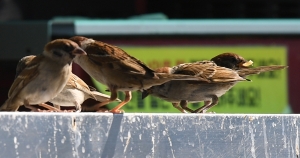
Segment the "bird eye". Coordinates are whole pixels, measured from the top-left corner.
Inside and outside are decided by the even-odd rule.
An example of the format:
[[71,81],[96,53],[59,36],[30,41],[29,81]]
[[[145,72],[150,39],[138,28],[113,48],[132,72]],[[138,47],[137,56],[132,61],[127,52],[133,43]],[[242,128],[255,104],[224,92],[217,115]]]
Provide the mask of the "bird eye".
[[53,53],[55,55],[59,57],[62,57],[62,53],[58,51],[54,50]]
[[236,62],[237,61],[235,57],[231,57],[230,60],[232,63]]
[[71,45],[65,45],[63,49],[64,51],[69,52],[73,51],[74,49],[75,48]]

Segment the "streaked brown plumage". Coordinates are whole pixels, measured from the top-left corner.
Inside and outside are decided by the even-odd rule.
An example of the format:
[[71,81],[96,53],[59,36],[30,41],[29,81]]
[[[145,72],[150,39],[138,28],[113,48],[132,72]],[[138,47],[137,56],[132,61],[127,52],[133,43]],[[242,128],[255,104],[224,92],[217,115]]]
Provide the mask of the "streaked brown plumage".
[[[108,100],[110,96],[96,91],[96,89],[87,85],[85,82],[76,75],[72,73],[71,74],[66,85],[60,93],[54,98],[48,101],[51,102],[54,106],[53,108],[52,106],[45,104],[39,104],[39,105],[48,109],[52,109],[49,111],[61,111],[61,106],[66,107],[75,107],[76,111],[80,112],[83,107],[84,110],[86,109],[90,109],[87,111],[91,111],[92,107],[93,106],[86,105],[88,104],[81,105],[84,101],[90,98],[100,102],[103,102]],[[16,78],[22,70],[27,67],[31,60],[32,60],[37,56],[33,55],[29,55],[31,56],[26,56],[21,59],[18,64],[16,70]],[[119,99],[116,101],[120,101]]]
[[[77,57],[74,61],[79,65],[91,76],[101,83],[107,86],[111,93],[110,100],[102,103],[97,106],[99,107],[113,101],[117,98],[117,91],[121,91],[125,93],[125,99],[121,103],[110,111],[114,113],[120,113],[121,111],[119,109],[131,100],[131,91],[135,91],[140,90],[147,89],[154,85],[159,85],[168,81],[175,79],[187,79],[196,80],[196,78],[191,76],[171,74],[159,73],[155,72],[139,60],[131,56],[124,51],[118,47],[105,43],[91,39],[86,38],[81,36],[75,36],[70,39],[76,42],[89,54],[85,57]],[[202,80],[198,76],[197,80]]]
[[[236,54],[232,53],[223,53],[211,59],[211,61],[201,61],[193,63],[187,63],[178,65],[171,68],[166,67],[156,70],[160,72],[165,72],[179,74],[186,74],[193,75],[200,74],[200,76],[205,78],[211,81],[211,83],[200,81],[171,81],[164,84],[158,86],[154,86],[143,92],[143,98],[150,94],[172,103],[174,107],[178,109],[182,112],[186,112],[187,111],[195,113],[204,112],[206,111],[218,103],[218,98],[223,95],[237,83],[244,80],[246,76],[254,74],[258,74],[262,72],[278,70],[281,69],[286,68],[286,66],[263,66],[255,68],[247,68],[253,63],[246,60],[240,56]],[[202,102],[203,100],[205,105],[198,109],[194,110],[187,107],[188,103]]]
[[21,62],[27,65],[21,70],[17,69],[18,74],[15,79],[8,93],[8,98],[4,104],[0,108],[1,111],[17,111],[20,105],[24,105],[26,107],[35,111],[37,110],[33,105],[43,103],[51,99],[61,92],[63,88],[66,84],[70,74],[71,74],[71,68],[70,68],[73,58],[78,55],[85,55],[86,53],[74,42],[70,40],[66,39],[59,39],[49,42],[45,47],[43,53],[35,57],[31,60],[26,60]]

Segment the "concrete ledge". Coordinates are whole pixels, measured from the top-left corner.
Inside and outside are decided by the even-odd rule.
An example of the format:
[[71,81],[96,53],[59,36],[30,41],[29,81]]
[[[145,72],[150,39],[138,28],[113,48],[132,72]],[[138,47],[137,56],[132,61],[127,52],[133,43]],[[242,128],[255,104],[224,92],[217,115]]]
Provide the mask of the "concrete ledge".
[[0,113],[0,120],[1,124],[0,131],[0,157],[26,157],[30,158],[37,157],[103,157],[149,157],[165,157],[185,157],[183,158],[194,157],[226,158],[233,157],[278,157],[295,158],[299,153],[299,133],[298,126],[300,119],[299,115],[267,115],[245,114],[162,114],[145,113],[143,114],[132,113],[118,114],[115,115],[108,113],[35,113],[17,112],[19,113]]

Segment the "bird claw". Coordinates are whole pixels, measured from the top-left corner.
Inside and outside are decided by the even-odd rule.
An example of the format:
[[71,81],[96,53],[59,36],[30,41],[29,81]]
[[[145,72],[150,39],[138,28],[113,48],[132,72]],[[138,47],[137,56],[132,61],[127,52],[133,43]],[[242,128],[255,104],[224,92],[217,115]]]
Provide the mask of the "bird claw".
[[126,113],[125,112],[124,110],[123,110],[110,110],[109,112],[116,114]]
[[[62,112],[68,113],[73,112],[78,112],[74,110],[63,110]],[[79,110],[79,112],[80,112],[80,111]]]
[[193,113],[207,114],[215,114],[217,113],[213,111],[209,112],[205,112],[208,111],[206,109],[199,112],[196,112],[196,109]]
[[95,112],[105,113],[109,113],[110,111],[106,108],[98,108],[100,109]]
[[206,112],[206,114],[216,114],[216,112],[212,111],[210,112]]
[[47,110],[35,109],[37,110],[32,110],[32,112],[59,112],[57,111],[51,110]]
[[76,112],[73,110],[63,110],[59,111],[51,110],[45,110],[37,109],[36,111],[32,110],[32,112],[65,112],[63,113],[72,112]]

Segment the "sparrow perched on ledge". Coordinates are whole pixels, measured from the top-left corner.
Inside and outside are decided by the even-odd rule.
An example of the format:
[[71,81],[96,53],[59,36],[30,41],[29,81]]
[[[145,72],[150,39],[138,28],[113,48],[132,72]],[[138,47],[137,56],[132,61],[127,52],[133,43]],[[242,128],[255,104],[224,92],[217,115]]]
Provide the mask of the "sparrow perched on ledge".
[[[34,55],[30,55],[26,56],[20,59],[18,63],[16,69],[16,71],[15,80],[21,72],[25,69],[34,58],[36,58],[36,56]],[[38,105],[47,109],[49,109],[49,111],[60,111],[60,110],[56,108],[44,103],[41,103]]]
[[87,52],[87,56],[83,57],[77,57],[73,60],[84,69],[90,76],[94,78],[101,83],[107,86],[111,93],[110,100],[99,104],[98,107],[100,107],[110,102],[114,101],[117,97],[117,92],[121,91],[125,93],[125,98],[123,101],[110,111],[113,113],[119,113],[122,111],[118,110],[132,99],[131,91],[147,89],[155,85],[159,85],[171,80],[178,79],[182,79],[201,80],[202,78],[184,75],[176,74],[156,73],[142,62],[126,53],[125,51],[118,47],[105,43],[91,39],[86,38],[81,36],[75,36],[70,39],[78,44],[83,49]]
[[[67,83],[61,92],[54,98],[48,101],[51,102],[54,106],[54,108],[51,106],[43,103],[39,104],[39,105],[48,109],[52,109],[49,111],[61,111],[59,106],[70,107],[75,107],[76,111],[80,113],[82,106],[81,104],[86,100],[90,98],[100,102],[107,101],[109,98],[109,96],[96,91],[96,89],[87,85],[84,81],[74,74],[72,72],[71,74],[67,82]],[[27,67],[31,60],[32,60],[37,56],[33,55],[29,55],[22,58],[19,62],[16,69],[16,78],[22,70]],[[91,109],[93,108],[86,104],[82,105],[88,107],[82,107],[85,109]],[[120,101],[119,99],[116,101]]]
[[[187,63],[178,65],[171,68],[165,67],[155,70],[158,72],[163,72],[177,74],[184,74],[195,75],[199,74],[206,79],[211,81],[210,83],[202,81],[170,81],[161,85],[152,87],[142,92],[142,97],[144,98],[150,94],[172,103],[174,107],[182,112],[186,113],[186,111],[193,113],[200,113],[205,112],[212,107],[218,103],[218,98],[223,95],[237,83],[241,81],[246,81],[246,76],[254,74],[258,74],[262,72],[271,71],[286,68],[286,66],[263,66],[255,68],[249,68],[253,63],[251,60],[247,61],[242,57],[236,54],[232,53],[223,53],[211,59],[211,61],[200,61],[193,63]],[[195,110],[188,108],[188,102],[191,103],[201,102],[204,101],[204,105],[201,107]]]
[[71,68],[70,68],[73,58],[78,55],[86,55],[85,51],[79,47],[76,43],[70,40],[66,39],[59,39],[49,42],[45,47],[43,53],[35,57],[31,60],[26,60],[23,62],[26,66],[21,70],[17,70],[18,75],[16,77],[8,93],[8,98],[5,102],[0,108],[1,111],[18,111],[19,106],[23,105],[27,108],[37,112],[37,108],[31,105],[40,104],[46,102],[53,98],[59,93],[60,93],[67,82],[71,73]]

